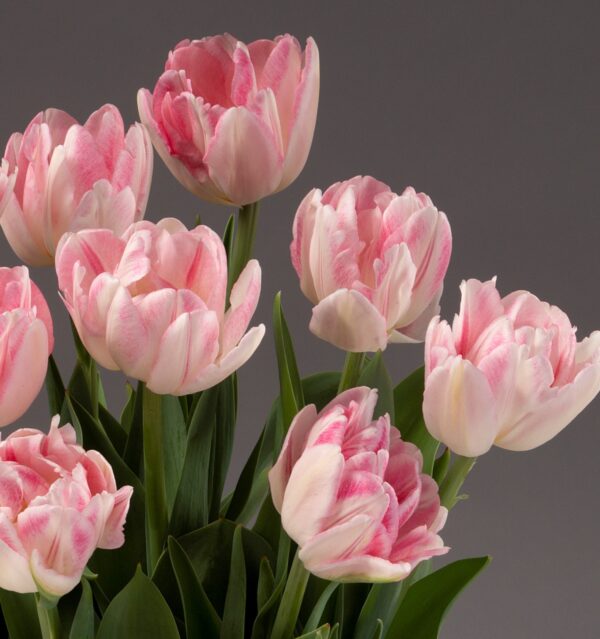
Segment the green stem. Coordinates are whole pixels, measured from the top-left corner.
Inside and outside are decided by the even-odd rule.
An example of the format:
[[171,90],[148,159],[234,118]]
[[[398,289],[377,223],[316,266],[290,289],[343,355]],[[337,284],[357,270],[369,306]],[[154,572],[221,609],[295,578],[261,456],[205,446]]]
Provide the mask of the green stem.
[[338,394],[346,390],[355,386],[358,380],[365,358],[365,353],[359,352],[360,353],[348,352],[346,358],[338,389]]
[[258,218],[259,202],[255,202],[244,206],[239,209],[235,234],[232,251],[229,262],[228,275],[228,292],[230,292],[233,285],[252,256],[254,242]]
[[38,618],[43,639],[59,639],[61,634],[60,620],[58,610],[56,606],[49,607],[46,603],[43,602],[41,597],[36,594],[36,603]]
[[440,486],[439,491],[440,498],[442,505],[451,510],[460,498],[458,494],[467,476],[473,467],[476,461],[477,457],[465,457],[456,455],[453,463],[446,475]]
[[302,602],[310,574],[304,567],[296,552],[287,581],[285,589],[281,600],[271,635],[271,639],[290,639],[293,635]]
[[168,529],[168,512],[164,469],[162,427],[162,397],[154,393],[144,386],[140,385],[140,389],[143,393],[143,441],[144,463],[144,478],[146,490],[146,533],[147,565],[148,574],[151,574],[162,552]]

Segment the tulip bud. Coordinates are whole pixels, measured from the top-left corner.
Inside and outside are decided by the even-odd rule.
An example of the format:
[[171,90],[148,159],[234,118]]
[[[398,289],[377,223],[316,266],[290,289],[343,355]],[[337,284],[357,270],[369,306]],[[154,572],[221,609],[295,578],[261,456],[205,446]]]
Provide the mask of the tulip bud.
[[426,424],[431,434],[458,454],[473,457],[486,453],[493,444],[511,450],[528,450],[547,442],[571,422],[600,391],[600,330],[578,343],[574,328],[564,312],[526,291],[516,291],[501,299],[494,281],[469,280],[461,284],[462,299],[459,313],[451,326],[438,317],[433,319],[427,332],[425,347],[426,376],[423,409]]
[[362,387],[345,391],[318,413],[314,405],[307,406],[294,418],[287,435],[279,458],[269,474],[273,503],[280,513],[284,529],[299,546],[299,557],[309,571],[322,578],[337,581],[387,582],[405,579],[420,561],[448,552],[437,533],[443,528],[447,512],[440,504],[437,483],[422,472],[422,456],[417,447],[401,440],[399,432],[389,424],[389,415],[373,421],[373,414],[377,399],[377,391]]
[[75,431],[70,424],[58,428],[59,418],[55,415],[48,434],[31,428],[17,430],[0,443],[0,587],[19,593],[42,592],[51,597],[59,597],[73,589],[79,582],[88,561],[96,548],[112,549],[120,547],[124,542],[123,527],[133,489],[127,485],[117,490],[112,468],[99,452],[85,450],[76,444]]
[[38,288],[30,279],[27,267],[21,266],[12,268],[0,267],[0,427],[10,424],[22,416],[37,396],[44,382],[49,356],[53,349],[54,342],[52,321],[46,301]]
[[0,172],[0,223],[11,246],[20,259],[30,265],[52,265],[56,247],[63,233],[86,228],[109,228],[120,234],[132,223],[143,218],[149,193],[153,162],[152,148],[146,131],[139,123],[132,126],[126,134],[121,116],[117,107],[106,105],[91,115],[83,126],[62,110],[49,109],[36,115],[23,133],[14,133],[8,141]]
[[138,91],[139,116],[148,129],[157,152],[180,183],[199,197],[215,202],[240,205],[249,204],[283,189],[296,179],[305,164],[312,141],[316,120],[319,92],[319,54],[314,40],[309,37],[304,53],[296,39],[287,34],[273,40],[259,40],[246,45],[228,34],[191,41],[186,40],[178,44],[170,55],[152,93],[145,89]]
[[256,259],[249,262],[230,291],[230,306],[226,309],[227,259],[220,237],[205,225],[188,230],[180,221],[167,218],[155,225],[145,221],[134,224],[120,237],[108,230],[88,230],[63,235],[56,254],[56,269],[63,298],[83,343],[92,356],[107,369],[121,369],[125,374],[145,382],[150,390],[159,394],[183,395],[206,389],[223,380],[247,361],[257,348],[264,334],[264,324],[246,331],[259,299],[261,284],[261,269]]
[[443,282],[450,258],[452,241],[449,223],[444,213],[438,211],[428,196],[409,187],[398,197],[388,186],[370,177],[356,177],[347,181],[334,184],[323,194],[317,188],[310,192],[301,203],[295,217],[291,253],[292,261],[300,279],[302,291],[314,305],[310,329],[317,336],[347,351],[358,352],[384,350],[389,342],[414,342],[423,340],[428,322],[438,312]]

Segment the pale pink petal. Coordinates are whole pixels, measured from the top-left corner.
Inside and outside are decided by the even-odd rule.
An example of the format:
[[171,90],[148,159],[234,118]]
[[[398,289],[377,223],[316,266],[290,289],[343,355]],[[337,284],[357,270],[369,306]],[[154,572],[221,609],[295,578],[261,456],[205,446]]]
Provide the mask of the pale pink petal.
[[250,260],[233,286],[230,295],[230,307],[224,316],[223,332],[221,336],[221,350],[223,354],[227,353],[238,344],[247,329],[258,304],[261,288],[261,269],[257,260]]
[[23,593],[37,592],[37,588],[31,576],[28,559],[13,523],[0,510],[0,587],[14,592]]
[[344,459],[338,446],[325,444],[309,448],[303,453],[293,468],[285,491],[281,513],[282,524],[292,539],[302,546],[312,537],[322,531],[326,520],[336,499],[337,491],[343,469]]
[[269,480],[272,499],[276,509],[281,512],[284,493],[292,468],[304,450],[308,435],[317,418],[317,412],[314,404],[310,404],[302,409],[294,418],[287,432],[279,457],[269,472]]
[[293,226],[293,238],[290,248],[292,263],[300,279],[301,290],[308,299],[316,305],[319,301],[313,280],[310,265],[310,252],[316,213],[320,204],[322,194],[319,189],[313,189],[302,201],[295,216]]
[[233,204],[242,205],[257,201],[274,191],[280,182],[282,165],[273,133],[260,118],[241,107],[235,107],[228,110],[218,122],[215,134],[206,151],[205,159],[211,179]]
[[434,369],[426,379],[423,407],[423,413],[426,425],[432,436],[441,441],[458,454],[471,457],[480,455],[488,451],[495,439],[499,428],[493,394],[485,376],[468,361],[458,357],[448,361],[444,367]]
[[302,71],[300,83],[296,89],[292,113],[291,124],[282,176],[279,189],[283,189],[295,179],[304,167],[311,146],[314,133],[319,98],[320,80],[319,51],[314,39],[308,38],[304,54],[304,66]]
[[361,352],[383,350],[387,344],[387,335],[385,318],[381,315],[375,306],[363,295],[357,291],[345,289],[340,289],[324,299],[314,308],[310,325],[310,330],[319,337],[346,351]]
[[98,547],[106,549],[115,549],[121,547],[125,540],[123,529],[127,513],[129,509],[130,501],[134,489],[130,486],[125,486],[114,493],[114,500],[112,509],[106,520],[102,534],[98,542]]

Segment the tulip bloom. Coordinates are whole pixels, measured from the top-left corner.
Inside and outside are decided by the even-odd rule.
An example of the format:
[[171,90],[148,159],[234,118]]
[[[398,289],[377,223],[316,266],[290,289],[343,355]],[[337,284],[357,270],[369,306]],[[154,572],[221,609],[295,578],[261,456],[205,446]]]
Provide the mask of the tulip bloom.
[[139,116],[148,129],[157,152],[180,183],[197,196],[214,202],[241,205],[248,204],[283,189],[296,179],[305,164],[314,134],[319,94],[319,54],[314,40],[309,37],[304,53],[296,39],[289,35],[281,36],[273,40],[259,40],[246,45],[228,34],[192,41],[181,41],[170,54],[152,93],[145,89],[138,91]]
[[87,350],[100,364],[109,369],[121,369],[125,374],[143,381],[155,393],[181,395],[196,392],[217,384],[247,361],[257,348],[264,334],[264,324],[245,333],[257,305],[261,284],[261,270],[256,259],[249,262],[230,291],[230,307],[226,311],[227,260],[224,246],[219,236],[206,226],[199,226],[189,231],[179,220],[168,218],[155,225],[145,221],[135,224],[121,237],[108,230],[87,230],[64,235],[57,250],[56,264],[59,286],[72,319]]
[[152,147],[144,127],[137,122],[125,133],[122,119],[117,107],[106,105],[91,115],[83,126],[65,112],[52,108],[40,113],[30,123],[23,134],[15,133],[9,138],[0,170],[0,223],[8,240],[16,254],[26,263],[34,266],[52,264],[57,244],[63,233],[87,228],[109,228],[120,234],[132,223],[143,218],[149,193],[153,162]]
[[273,503],[281,515],[283,528],[299,546],[299,558],[309,571],[325,579],[340,581],[386,582],[404,579],[420,561],[448,552],[437,532],[443,527],[448,510],[440,506],[437,483],[422,472],[422,456],[417,447],[400,439],[399,432],[391,426],[388,415],[372,421],[378,391],[362,387],[348,390],[337,397],[318,414],[314,405],[305,407],[292,422],[278,460],[269,474]]
[[52,319],[46,302],[38,287],[30,280],[27,267],[21,266],[12,268],[0,267],[0,427],[15,421],[27,410],[38,394],[44,382],[48,360],[54,344]]
[[567,426],[600,391],[600,331],[596,331],[581,342],[577,342],[574,328],[563,311],[542,301],[528,291],[516,291],[502,298],[496,288],[495,279],[483,283],[477,280],[463,281],[461,307],[451,326],[438,317],[433,319],[428,329],[425,346],[426,377],[423,410],[425,421],[431,434],[458,454],[472,457],[485,453],[494,444],[510,450],[528,450],[545,443]]
[[59,419],[57,415],[53,420],[48,434],[29,428],[16,431],[0,444],[0,587],[20,593],[41,592],[57,598],[73,589],[79,582],[88,561],[96,548],[115,549],[124,543],[123,527],[133,489],[127,485],[117,490],[112,468],[101,454],[92,450],[86,451],[76,444],[75,431],[70,424],[58,428]]
[[428,322],[438,312],[444,277],[449,263],[452,242],[450,227],[445,214],[437,210],[428,196],[409,187],[398,197],[388,186],[370,177],[355,177],[350,180],[332,185],[323,195],[319,189],[312,190],[300,204],[294,222],[291,256],[303,292],[314,305],[310,329],[315,335],[347,351],[358,352],[384,350],[389,342],[411,342],[423,340]]

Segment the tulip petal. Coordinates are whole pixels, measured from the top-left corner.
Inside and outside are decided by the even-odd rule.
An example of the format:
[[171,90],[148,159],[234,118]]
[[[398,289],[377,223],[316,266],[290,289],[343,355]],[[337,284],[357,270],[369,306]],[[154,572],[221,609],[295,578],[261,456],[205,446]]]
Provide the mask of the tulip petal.
[[0,512],[0,587],[14,592],[23,593],[37,592],[37,588],[32,578],[27,557],[24,549],[20,541],[13,523],[9,520],[3,512]]
[[470,362],[456,356],[442,368],[435,368],[427,378],[424,395],[423,412],[426,425],[431,435],[445,444],[455,453],[466,456],[473,457],[487,452],[493,443],[499,428],[495,411],[494,397],[485,376]]
[[375,306],[363,295],[357,291],[345,289],[339,289],[332,294],[323,299],[313,310],[312,317],[309,328],[317,336],[344,350],[354,352],[361,352],[383,350],[387,344],[387,335],[385,318],[381,315]]
[[280,182],[282,165],[273,133],[269,131],[265,123],[254,114],[242,107],[233,107],[225,112],[218,122],[214,136],[207,149],[205,159],[211,179],[223,193],[227,194],[230,201],[237,205],[250,204],[275,191]]

